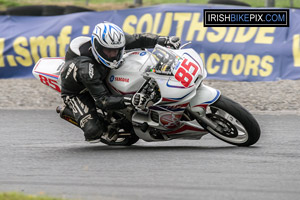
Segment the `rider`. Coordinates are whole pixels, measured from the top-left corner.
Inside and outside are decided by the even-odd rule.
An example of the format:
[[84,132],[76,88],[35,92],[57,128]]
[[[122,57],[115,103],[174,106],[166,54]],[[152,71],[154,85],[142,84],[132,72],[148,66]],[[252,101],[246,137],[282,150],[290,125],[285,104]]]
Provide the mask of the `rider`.
[[103,110],[118,109],[122,109],[131,104],[131,97],[127,96],[115,95],[110,94],[105,84],[105,79],[108,74],[110,69],[118,68],[121,64],[123,55],[125,50],[137,48],[152,48],[157,44],[171,47],[177,49],[180,45],[180,38],[175,36],[167,37],[161,37],[155,34],[147,33],[129,35],[124,33],[121,28],[114,24],[107,22],[96,24],[91,37],[80,36],[72,40],[66,54],[64,67],[60,75],[61,83],[61,95],[65,104],[63,108],[58,110],[61,115],[65,114],[73,118],[83,131],[86,141],[93,142],[98,142],[105,130],[104,121],[97,115],[97,108]]

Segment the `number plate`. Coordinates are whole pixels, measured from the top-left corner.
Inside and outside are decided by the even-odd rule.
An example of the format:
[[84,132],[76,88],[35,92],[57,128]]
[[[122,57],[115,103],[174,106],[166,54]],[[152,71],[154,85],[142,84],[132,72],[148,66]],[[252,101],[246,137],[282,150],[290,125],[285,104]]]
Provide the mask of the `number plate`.
[[194,84],[194,83],[196,79],[199,75],[200,71],[200,66],[194,62],[194,60],[190,58],[183,57],[183,59],[181,63],[179,63],[179,67],[177,69],[175,68],[173,72],[175,79],[180,82],[184,87],[188,87]]

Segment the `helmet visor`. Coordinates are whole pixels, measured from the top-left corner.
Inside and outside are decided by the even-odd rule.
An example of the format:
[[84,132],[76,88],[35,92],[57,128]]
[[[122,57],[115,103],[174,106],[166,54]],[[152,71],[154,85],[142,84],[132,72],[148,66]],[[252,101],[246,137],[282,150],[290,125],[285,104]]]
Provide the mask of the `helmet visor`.
[[93,42],[96,54],[107,61],[111,62],[116,61],[118,62],[121,58],[121,56],[123,52],[124,47],[122,48],[115,48],[117,49],[103,47],[98,41],[98,40],[94,38]]

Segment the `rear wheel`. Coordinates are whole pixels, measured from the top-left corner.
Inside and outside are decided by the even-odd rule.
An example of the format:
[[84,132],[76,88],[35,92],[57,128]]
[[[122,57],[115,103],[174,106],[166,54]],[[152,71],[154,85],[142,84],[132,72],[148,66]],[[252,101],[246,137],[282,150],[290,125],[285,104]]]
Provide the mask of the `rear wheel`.
[[254,117],[245,109],[241,105],[222,95],[221,95],[219,99],[214,103],[207,108],[206,116],[220,127],[217,131],[207,126],[200,123],[205,128],[213,135],[218,138],[230,144],[241,146],[248,146],[252,145],[256,143],[260,137],[260,129],[259,125]]

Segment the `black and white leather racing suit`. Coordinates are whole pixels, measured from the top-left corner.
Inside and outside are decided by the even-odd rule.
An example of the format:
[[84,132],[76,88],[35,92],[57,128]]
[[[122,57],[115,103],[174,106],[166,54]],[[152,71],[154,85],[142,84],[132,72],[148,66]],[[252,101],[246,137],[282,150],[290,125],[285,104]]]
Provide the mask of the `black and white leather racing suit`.
[[[91,51],[91,41],[90,37],[81,36],[72,40],[66,54],[64,68],[60,75],[61,83],[61,95],[66,106],[65,109],[72,109],[73,117],[83,131],[87,141],[100,138],[105,130],[103,119],[99,118],[97,114],[96,108],[99,108],[103,110],[118,109],[126,108],[124,96],[111,95],[105,84],[105,79],[108,74],[110,69],[101,63],[99,63],[95,60]],[[125,49],[144,48],[153,48],[157,43],[164,45],[167,39],[154,34],[144,33],[143,34],[125,35],[126,41]]]

